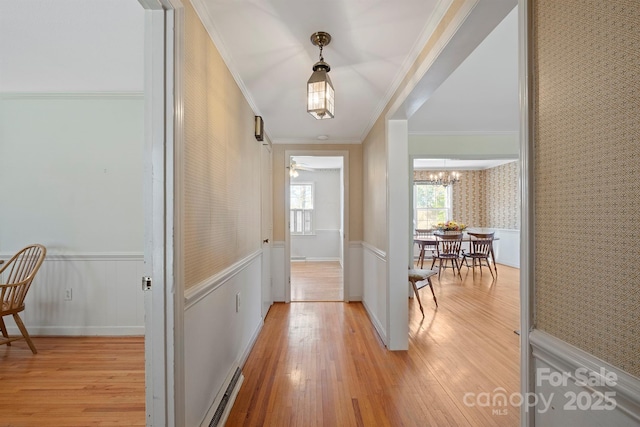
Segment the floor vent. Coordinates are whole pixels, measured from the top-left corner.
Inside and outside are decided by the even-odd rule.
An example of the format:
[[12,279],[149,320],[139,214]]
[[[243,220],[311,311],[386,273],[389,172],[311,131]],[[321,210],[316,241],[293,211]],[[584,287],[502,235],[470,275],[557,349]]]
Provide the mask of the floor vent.
[[238,381],[241,376],[241,372],[240,368],[237,368],[224,394],[220,403],[209,424],[209,427],[217,427],[224,413],[226,406],[227,405],[235,387]]

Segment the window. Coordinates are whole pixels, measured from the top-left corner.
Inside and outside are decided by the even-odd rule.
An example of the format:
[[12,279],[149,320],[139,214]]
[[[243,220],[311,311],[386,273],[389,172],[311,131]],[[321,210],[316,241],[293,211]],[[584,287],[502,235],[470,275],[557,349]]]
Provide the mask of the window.
[[290,230],[291,234],[297,234],[301,235],[310,234],[314,234],[313,218],[314,198],[314,188],[312,183],[296,183],[290,185]]
[[433,229],[438,222],[445,222],[451,219],[451,186],[445,186],[416,182],[414,185],[414,224],[416,229]]

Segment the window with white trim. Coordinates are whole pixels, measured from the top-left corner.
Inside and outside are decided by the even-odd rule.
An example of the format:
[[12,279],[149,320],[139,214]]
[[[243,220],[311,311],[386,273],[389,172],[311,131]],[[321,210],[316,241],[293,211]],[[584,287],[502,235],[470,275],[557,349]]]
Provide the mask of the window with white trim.
[[438,222],[445,222],[451,219],[452,199],[451,186],[436,185],[423,182],[414,182],[414,229],[433,229]]
[[313,183],[292,183],[290,186],[290,230],[291,234],[301,235],[314,234],[314,223],[313,219],[314,213],[314,187]]

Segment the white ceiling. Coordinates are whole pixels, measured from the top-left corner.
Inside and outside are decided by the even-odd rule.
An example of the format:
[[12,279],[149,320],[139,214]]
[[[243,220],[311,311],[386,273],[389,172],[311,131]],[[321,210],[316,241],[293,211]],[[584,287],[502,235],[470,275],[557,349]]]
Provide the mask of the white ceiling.
[[517,8],[513,9],[506,17],[445,81],[440,86],[418,111],[409,119],[409,131],[414,134],[444,133],[463,134],[486,134],[517,133],[519,124],[518,73],[518,45]]
[[[361,143],[422,46],[451,0],[328,0],[321,2],[293,0],[193,0],[198,12],[252,107],[265,121],[266,132],[274,143]],[[26,1],[0,0],[0,91],[19,92],[142,91],[144,13],[140,4],[131,0],[95,0],[90,7],[82,0],[32,0]],[[483,0],[477,2],[462,25],[409,97],[411,105],[403,110],[409,118],[409,132],[414,133],[445,133],[460,134],[513,133],[517,131],[517,25],[516,0]],[[316,121],[305,110],[305,86],[319,51],[309,40],[311,33],[320,30],[331,32],[334,41],[325,49],[325,59],[332,67],[331,76],[336,89],[336,119]],[[328,135],[328,140],[317,140],[318,135]]]
[[514,159],[487,160],[473,159],[475,160],[466,159],[462,160],[458,159],[415,159],[413,162],[414,169],[419,170],[480,170],[492,168],[515,161]]
[[300,166],[314,169],[341,169],[343,166],[343,157],[319,156],[295,156],[291,158]]
[[[256,113],[263,117],[267,134],[274,143],[361,143],[415,59],[451,1],[447,0],[405,0],[383,1],[328,0],[324,1],[276,0],[192,0],[196,9],[222,55]],[[502,30],[475,57],[468,67],[461,66],[437,91],[433,91],[485,37],[516,4],[516,0],[490,0],[476,3],[463,25],[480,28],[474,32],[462,31],[457,45],[452,42],[449,54],[443,48],[440,73],[445,69],[447,75],[431,81],[429,91],[419,94],[417,105],[430,100],[409,122],[411,132],[476,131],[511,132],[517,127],[517,74],[512,49],[518,38],[513,24]],[[336,117],[329,120],[316,120],[305,111],[306,83],[312,72],[311,67],[318,59],[318,48],[312,45],[309,38],[317,30],[331,33],[332,41],[324,50],[325,61],[331,65],[330,75],[336,91]],[[328,136],[327,140],[317,140],[320,135]],[[509,112],[515,100],[515,112]]]

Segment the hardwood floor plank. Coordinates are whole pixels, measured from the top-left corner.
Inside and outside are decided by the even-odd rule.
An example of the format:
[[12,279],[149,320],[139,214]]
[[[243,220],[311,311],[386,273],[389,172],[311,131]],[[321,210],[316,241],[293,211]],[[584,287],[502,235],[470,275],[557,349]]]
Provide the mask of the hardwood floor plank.
[[[500,265],[500,278],[492,283],[490,275],[474,275],[463,268],[461,281],[447,271],[433,283],[440,307],[435,307],[428,288],[421,290],[426,313],[423,319],[414,298],[408,298],[410,320],[409,351],[391,352],[386,350],[360,303],[345,304],[340,302],[275,304],[270,311],[262,331],[243,369],[245,380],[229,417],[227,426],[512,426],[518,423],[518,408],[508,407],[506,415],[493,414],[491,407],[470,407],[462,401],[466,392],[492,392],[501,386],[507,395],[519,391],[519,337],[512,332],[519,328],[518,270]],[[0,403],[1,425],[22,426],[141,426],[145,424],[144,393],[144,343],[142,337],[34,337],[39,353],[33,356],[25,342],[17,341],[11,346],[0,346]]]
[[408,300],[410,317],[409,351],[391,352],[386,350],[360,303],[304,303],[276,304],[271,308],[262,331],[243,369],[245,380],[227,422],[228,426],[283,425],[302,426],[512,426],[519,422],[519,408],[508,407],[505,416],[494,413],[491,407],[469,406],[462,400],[466,393],[492,392],[500,388],[508,395],[519,391],[519,338],[513,331],[519,327],[519,274],[517,269],[500,266],[500,277],[494,282],[489,274],[480,276],[463,267],[461,281],[448,271],[433,283],[440,307],[435,307],[428,288],[422,291],[425,313],[423,318],[413,297]]
[[38,354],[33,355],[25,342],[17,341],[10,346],[0,346],[0,420],[0,425],[28,427],[42,426],[61,427],[90,426],[145,426],[144,337],[34,337],[33,340],[38,349]]
[[291,263],[291,301],[344,301],[343,278],[343,271],[342,267],[338,261],[296,261]]

